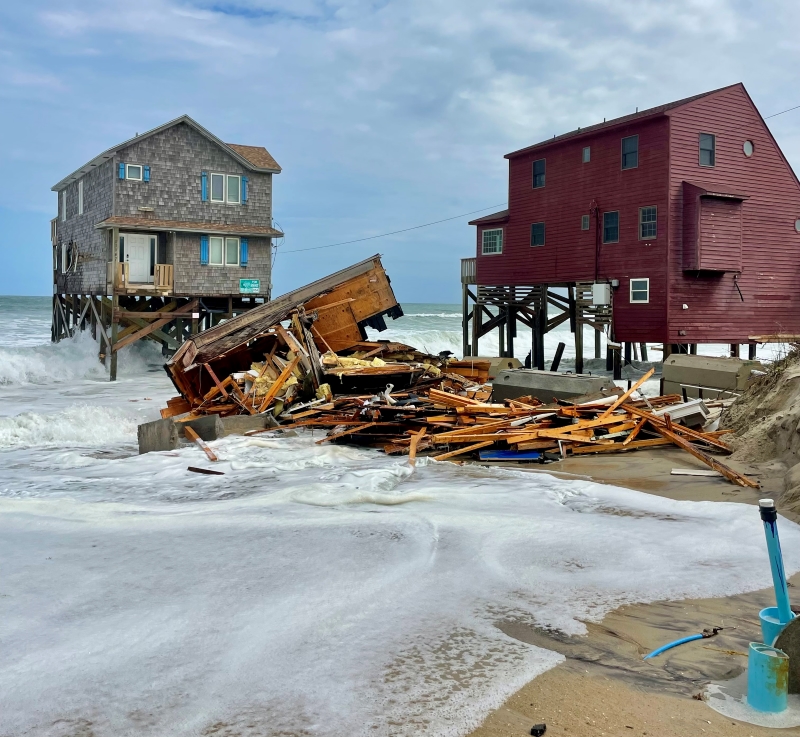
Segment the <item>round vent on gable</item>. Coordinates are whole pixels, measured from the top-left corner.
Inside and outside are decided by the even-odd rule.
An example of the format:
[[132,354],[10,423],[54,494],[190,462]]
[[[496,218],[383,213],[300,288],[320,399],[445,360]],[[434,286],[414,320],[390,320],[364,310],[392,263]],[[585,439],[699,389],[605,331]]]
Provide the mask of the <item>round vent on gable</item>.
[[748,157],[752,156],[754,149],[754,143],[750,140],[746,140],[743,144],[743,150],[744,154]]

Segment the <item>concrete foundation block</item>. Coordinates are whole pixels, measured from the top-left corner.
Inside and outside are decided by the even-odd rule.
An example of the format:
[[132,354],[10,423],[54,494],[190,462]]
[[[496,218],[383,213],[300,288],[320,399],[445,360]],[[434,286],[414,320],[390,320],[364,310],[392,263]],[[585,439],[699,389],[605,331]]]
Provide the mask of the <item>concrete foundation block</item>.
[[556,399],[569,399],[595,392],[612,391],[616,388],[611,378],[584,374],[570,374],[530,369],[500,370],[492,385],[492,400],[497,401],[530,395],[545,403],[549,403]]
[[183,428],[188,426],[192,428],[198,435],[202,439],[206,441],[212,441],[224,436],[224,429],[221,418],[216,415],[209,415],[177,424],[180,428],[179,435],[184,436]]
[[172,418],[162,419],[139,425],[137,430],[139,450],[140,454],[152,452],[173,450],[178,447],[180,440],[177,426]]
[[277,427],[278,423],[270,413],[264,413],[255,415],[236,415],[223,418],[220,418],[222,429],[221,437],[233,434],[244,434],[249,431],[265,429],[269,427]]

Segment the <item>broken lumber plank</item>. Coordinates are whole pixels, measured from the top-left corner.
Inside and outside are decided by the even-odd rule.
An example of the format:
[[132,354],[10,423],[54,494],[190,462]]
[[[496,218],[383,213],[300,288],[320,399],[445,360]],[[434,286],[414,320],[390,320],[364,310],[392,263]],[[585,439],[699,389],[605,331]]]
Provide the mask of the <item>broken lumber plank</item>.
[[746,476],[736,471],[728,466],[717,461],[709,455],[693,445],[687,440],[664,426],[658,425],[653,425],[657,432],[674,443],[676,445],[700,460],[714,470],[719,472],[731,482],[744,487],[759,488],[759,484]]
[[371,422],[369,423],[362,423],[343,431],[329,435],[316,442],[316,444],[320,444],[361,431],[362,430],[382,424],[377,422]]
[[184,432],[185,436],[199,446],[205,453],[209,460],[214,462],[218,461],[218,458],[211,448],[207,444],[195,431],[194,429],[188,426],[184,426]]
[[226,400],[229,397],[224,385],[220,381],[215,373],[209,364],[205,363],[203,365],[219,391]]
[[181,397],[168,400],[166,408],[160,410],[161,418],[166,419],[189,412],[191,409],[191,405],[188,401]]
[[709,469],[672,468],[670,473],[671,475],[682,476],[709,477],[722,477],[722,474],[718,471]]
[[643,384],[654,374],[655,369],[651,368],[624,393],[614,401],[600,417],[601,419],[607,417],[622,404]]
[[632,450],[654,447],[658,447],[671,445],[671,441],[664,438],[657,438],[653,439],[632,441],[627,447],[621,443],[601,444],[589,444],[576,448],[571,449],[570,454],[575,455],[595,453],[602,453],[625,452]]
[[264,412],[275,398],[280,390],[293,372],[300,360],[300,356],[296,356],[290,363],[287,364],[279,376],[266,393],[259,409],[259,413]]
[[487,441],[483,442],[480,442],[452,451],[432,457],[435,461],[443,461],[453,457],[477,450],[492,444],[492,441]]
[[[704,442],[723,453],[730,454],[734,451],[710,433],[703,433],[684,426],[672,422],[672,431],[690,438]],[[627,404],[626,408],[630,413],[640,417],[646,418],[653,427],[659,426],[666,427],[667,423],[666,419]]]
[[556,442],[550,439],[536,439],[538,440],[533,440],[516,443],[516,448],[521,451],[534,450],[541,450],[556,449],[557,447]]
[[623,442],[623,446],[627,446],[634,440],[641,430],[646,422],[647,422],[646,418],[641,418],[636,426],[628,436]]
[[[213,398],[222,391],[233,382],[233,378],[229,375],[223,382],[215,384],[203,397],[203,401],[206,402]],[[228,398],[227,392],[224,397]]]
[[412,433],[409,449],[409,464],[413,466],[414,465],[417,451],[417,447],[420,441],[427,431],[427,428],[422,428],[418,433]]

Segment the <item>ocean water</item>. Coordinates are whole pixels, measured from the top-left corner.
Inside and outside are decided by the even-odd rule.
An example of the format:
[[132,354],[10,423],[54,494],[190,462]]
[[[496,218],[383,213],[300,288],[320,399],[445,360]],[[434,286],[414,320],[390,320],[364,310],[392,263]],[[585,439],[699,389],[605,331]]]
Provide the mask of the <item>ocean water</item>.
[[[211,465],[195,446],[142,456],[136,454],[136,424],[156,418],[166,399],[175,393],[152,346],[133,346],[120,356],[120,380],[109,384],[89,335],[49,345],[50,299],[0,298],[0,521],[0,735],[166,735],[463,735],[527,681],[558,663],[562,656],[510,639],[495,626],[500,619],[517,619],[576,635],[621,603],[732,594],[765,586],[769,576],[761,525],[751,507],[729,503],[679,502],[618,488],[522,471],[420,460],[415,468],[376,451],[321,443],[320,432],[288,437],[230,437],[213,443],[223,476],[193,475],[186,467]],[[458,309],[448,305],[404,305],[407,314],[382,335],[434,351],[461,351]],[[800,570],[800,527],[781,521],[787,570]]]

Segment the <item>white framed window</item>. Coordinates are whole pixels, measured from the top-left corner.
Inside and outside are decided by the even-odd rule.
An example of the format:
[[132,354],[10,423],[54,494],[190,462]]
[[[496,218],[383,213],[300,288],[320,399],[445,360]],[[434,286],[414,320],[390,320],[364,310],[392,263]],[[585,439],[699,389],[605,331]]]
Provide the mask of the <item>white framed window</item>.
[[210,201],[215,202],[233,204],[241,204],[241,176],[237,175],[228,175],[220,173],[210,173],[210,180],[211,184],[210,191]]
[[61,218],[62,222],[67,220],[66,199],[67,192],[66,188],[61,191],[60,196],[61,200],[60,205],[61,203]]
[[503,245],[503,229],[491,229],[482,231],[482,255],[501,254]]
[[632,278],[630,281],[630,302],[640,304],[649,303],[649,278]]
[[211,236],[209,239],[209,265],[216,266],[238,266],[240,262],[240,239],[237,237],[231,237]]
[[84,212],[84,183],[82,179],[78,183],[78,215],[82,215]]
[[581,231],[588,231],[590,227],[590,217],[587,213],[586,215],[582,215],[581,220]]
[[583,147],[582,154],[582,163],[589,163],[591,159],[591,150],[590,146],[585,146],[587,147]]
[[639,208],[639,236],[640,240],[651,240],[656,238],[657,234],[657,206],[648,206]]
[[141,165],[131,164],[125,164],[125,177],[127,180],[142,181],[143,175],[143,168]]

